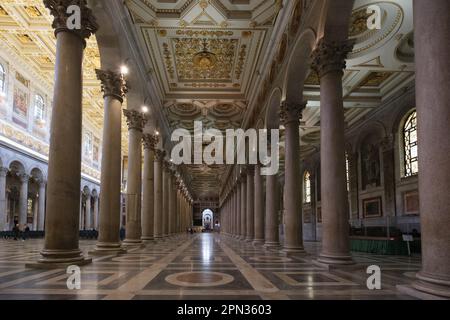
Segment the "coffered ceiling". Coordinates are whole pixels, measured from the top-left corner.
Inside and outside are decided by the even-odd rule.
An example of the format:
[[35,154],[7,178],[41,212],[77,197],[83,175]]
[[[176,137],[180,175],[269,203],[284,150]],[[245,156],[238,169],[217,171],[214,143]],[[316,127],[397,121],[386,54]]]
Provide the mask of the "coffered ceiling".
[[[268,0],[193,0],[189,1],[143,0],[127,0],[125,4],[136,28],[136,32],[146,59],[146,71],[156,79],[163,99],[163,111],[171,130],[182,128],[193,131],[194,121],[202,121],[204,129],[213,128],[221,130],[239,128],[246,110],[249,93],[253,90],[254,78],[258,76],[258,65],[261,61],[269,42],[275,19],[279,10],[280,1]],[[185,172],[189,179],[188,186],[197,198],[217,198],[224,169],[218,166],[193,166],[187,166]]]
[[[414,57],[412,0],[404,0],[380,2],[369,0],[356,0],[352,15],[349,30],[350,39],[355,42],[354,48],[347,61],[347,68],[344,73],[343,82],[344,95],[345,119],[348,127],[357,123],[385,101],[414,83]],[[302,156],[306,157],[315,150],[312,146],[318,146],[320,142],[320,88],[318,76],[312,72],[305,83],[304,94],[305,98],[308,102],[308,106],[304,113],[301,130],[301,140],[303,151]],[[367,7],[372,4],[379,5],[381,10],[381,30],[368,30],[367,25],[367,19],[371,16],[367,12]]]
[[[1,0],[0,5],[0,48],[16,61],[18,66],[23,67],[35,77],[39,82],[31,85],[41,87],[50,100],[52,98],[54,83],[54,73],[56,58],[56,40],[52,26],[53,18],[45,7],[42,0]],[[101,135],[103,126],[103,96],[100,83],[97,79],[95,69],[100,67],[100,57],[95,35],[88,39],[83,62],[83,119]],[[123,136],[122,143],[126,153],[128,142],[126,124],[124,120],[123,125]]]

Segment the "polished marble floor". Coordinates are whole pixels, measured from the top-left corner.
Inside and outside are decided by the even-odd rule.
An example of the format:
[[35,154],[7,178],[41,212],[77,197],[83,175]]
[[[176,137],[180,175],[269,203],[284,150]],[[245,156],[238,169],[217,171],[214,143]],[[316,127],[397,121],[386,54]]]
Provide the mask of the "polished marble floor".
[[[413,299],[396,291],[396,285],[411,284],[415,273],[420,269],[420,257],[381,256],[355,253],[353,256],[359,267],[351,270],[327,270],[314,264],[313,260],[320,249],[320,243],[305,243],[308,255],[300,255],[286,256],[275,250],[266,250],[261,247],[216,234],[195,234],[193,235],[179,235],[158,243],[148,243],[143,247],[130,250],[125,255],[115,256],[93,257],[93,263],[81,268],[81,290],[68,290],[67,285],[68,275],[64,269],[50,270],[39,270],[25,268],[26,263],[37,259],[43,240],[14,241],[10,240],[0,240],[0,300],[11,299],[98,299],[209,300],[213,299],[228,300],[237,300],[342,299],[380,299]],[[382,289],[373,291],[367,289],[366,281],[369,276],[365,271],[368,265],[378,265],[381,269]],[[86,253],[94,247],[95,241],[81,241],[80,246]]]

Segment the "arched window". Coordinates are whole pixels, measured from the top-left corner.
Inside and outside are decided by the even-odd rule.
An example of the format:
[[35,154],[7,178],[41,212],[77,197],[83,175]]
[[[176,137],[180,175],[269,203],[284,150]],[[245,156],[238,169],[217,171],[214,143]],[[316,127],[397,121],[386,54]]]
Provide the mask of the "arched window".
[[0,66],[0,93],[4,93],[6,89],[6,71],[3,65],[1,63]]
[[34,114],[35,120],[39,121],[43,121],[45,117],[45,103],[43,98],[41,95],[37,94],[35,97]]
[[416,111],[413,111],[407,118],[403,128],[404,148],[404,173],[405,177],[410,177],[418,174],[418,146],[417,123],[417,116]]
[[304,175],[304,191],[304,195],[303,199],[305,204],[307,204],[311,203],[311,177],[309,172],[307,170]]

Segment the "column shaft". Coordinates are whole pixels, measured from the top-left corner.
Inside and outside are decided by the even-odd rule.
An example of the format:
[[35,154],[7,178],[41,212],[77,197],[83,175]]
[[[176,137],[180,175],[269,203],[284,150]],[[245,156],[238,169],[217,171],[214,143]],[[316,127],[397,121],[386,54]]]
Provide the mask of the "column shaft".
[[7,223],[7,218],[6,214],[7,210],[6,191],[6,177],[8,170],[7,168],[0,167],[0,231],[7,231],[8,227],[6,221]]
[[313,54],[313,67],[320,77],[321,119],[321,190],[322,198],[321,202],[322,210],[322,251],[317,261],[332,265],[344,265],[353,263],[350,253],[348,210],[348,201],[346,181],[345,135],[345,126],[342,87],[343,68],[347,54],[353,47],[343,42],[328,42],[322,38]]
[[162,207],[163,198],[162,191],[162,163],[165,153],[160,150],[156,150],[156,156],[154,164],[154,184],[155,182],[154,191],[154,239],[161,239],[163,235],[162,222],[162,214],[163,216]]
[[240,203],[241,209],[241,229],[242,231],[240,239],[245,241],[247,234],[247,179],[246,174],[244,171],[241,175],[241,205]]
[[163,210],[162,208],[163,218],[162,222],[163,228],[163,237],[167,237],[168,236],[169,226],[169,174],[170,176],[169,171],[167,165],[166,161],[163,165]]
[[414,0],[414,18],[417,116],[418,122],[419,158],[419,182],[422,252],[422,269],[417,275],[418,281],[413,284],[416,289],[439,296],[450,297],[450,234],[448,230],[450,223],[450,165],[449,161],[450,147],[450,109],[448,104],[450,99],[450,71],[448,64],[450,53],[450,2],[445,0],[428,1],[420,0]]
[[[122,106],[123,98],[127,90],[122,75],[108,71],[96,70],[97,76],[102,83],[102,90],[104,93],[104,119],[102,149],[101,179],[100,210],[96,227],[99,231],[98,240],[94,252],[101,254],[118,253],[126,251],[121,246],[120,240],[121,208],[121,138]],[[96,202],[96,208],[98,208],[98,196]]]
[[285,170],[284,201],[285,215],[284,224],[285,236],[283,248],[283,252],[304,252],[303,246],[302,229],[302,217],[299,192],[301,190],[302,182],[300,174],[300,154],[299,121],[301,117],[301,113],[305,106],[304,104],[300,104],[284,102],[281,109],[281,115],[285,128],[286,139],[285,156]]
[[155,219],[154,214],[155,207],[154,203],[155,195],[155,181],[154,177],[155,173],[154,171],[155,165],[154,163],[155,159],[155,149],[159,139],[155,136],[147,134],[143,136],[144,146],[144,161],[143,184],[143,189],[142,224],[142,240],[153,240],[155,227],[154,224]]
[[279,188],[278,179],[277,175],[271,175],[266,177],[266,208],[265,231],[265,247],[277,247],[280,245],[279,240],[279,223],[278,219],[279,207]]
[[76,30],[68,30],[67,26],[69,2],[58,3],[50,0],[44,0],[44,4],[55,18],[53,22],[56,35],[56,56],[54,94],[53,101],[48,172],[47,203],[45,226],[45,243],[38,263],[28,265],[34,267],[59,267],[69,265],[81,265],[91,262],[91,259],[85,259],[79,248],[80,185],[81,177],[82,111],[82,64],[85,39],[95,32],[98,27],[90,10],[84,3],[79,4],[83,16],[81,28]]
[[255,190],[254,201],[254,207],[255,215],[254,213],[255,236],[254,243],[255,245],[264,244],[264,209],[263,186],[263,178],[261,175],[261,169],[260,165],[256,165],[255,167],[254,186]]
[[142,114],[134,110],[124,110],[129,129],[129,144],[128,167],[127,195],[126,202],[126,238],[123,244],[129,246],[138,245],[142,243],[141,237],[142,233],[141,222],[141,212],[142,170],[142,131],[146,121]]
[[246,241],[254,241],[254,227],[255,227],[254,223],[255,219],[254,214],[254,202],[255,204],[254,195],[254,166],[248,166],[247,171],[247,180],[246,209],[246,213],[247,217],[246,222],[247,231],[246,236]]

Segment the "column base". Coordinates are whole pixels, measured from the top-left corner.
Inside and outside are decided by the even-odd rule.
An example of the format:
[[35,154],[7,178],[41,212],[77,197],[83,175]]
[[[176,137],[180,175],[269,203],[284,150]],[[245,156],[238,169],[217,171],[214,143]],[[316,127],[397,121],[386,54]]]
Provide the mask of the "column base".
[[264,244],[264,240],[262,239],[256,239],[251,243],[255,246],[263,246]]
[[317,261],[317,263],[332,267],[333,266],[338,266],[336,267],[343,266],[348,266],[355,265],[355,263],[350,255],[334,255],[320,254],[316,261]]
[[153,241],[154,239],[154,237],[152,236],[142,236],[141,239],[143,241]]
[[97,243],[95,248],[91,251],[89,251],[89,255],[98,256],[111,255],[115,255],[124,254],[128,251],[119,243],[99,243],[101,242]]
[[24,265],[28,268],[45,269],[56,269],[60,268],[64,269],[71,265],[82,266],[92,263],[92,258],[88,258],[84,257],[82,252],[78,249],[74,250],[45,250],[45,249],[41,251],[42,257],[35,262]]
[[427,274],[423,272],[420,272],[416,274],[417,279],[412,285],[413,288],[424,293],[439,297],[450,298],[450,281],[445,279],[438,279]]
[[396,288],[400,293],[419,299],[424,300],[448,300],[448,298],[443,297],[434,295],[420,291],[409,285],[397,285]]
[[279,249],[281,246],[279,242],[268,242],[266,241],[263,246],[263,248],[268,249]]
[[245,242],[252,242],[255,240],[252,238],[247,238],[246,237]]
[[125,239],[122,244],[125,247],[136,247],[143,246],[143,243],[141,239]]
[[291,255],[296,254],[306,255],[306,252],[302,246],[291,247],[285,246],[284,246],[281,251],[281,253],[283,253],[287,255]]

